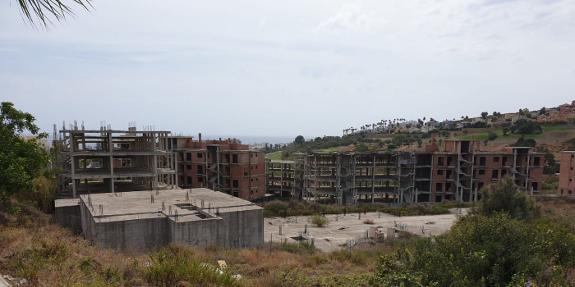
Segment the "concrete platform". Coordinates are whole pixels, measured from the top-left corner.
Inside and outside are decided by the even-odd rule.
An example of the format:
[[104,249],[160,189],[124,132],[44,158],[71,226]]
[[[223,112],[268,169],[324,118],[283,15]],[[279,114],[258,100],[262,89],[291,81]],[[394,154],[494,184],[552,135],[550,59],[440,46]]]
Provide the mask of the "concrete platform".
[[[170,243],[178,243],[203,246],[216,245],[226,247],[256,247],[263,244],[263,209],[252,203],[227,194],[203,188],[197,189],[179,189],[152,191],[135,191],[119,193],[86,194],[79,197],[80,224],[83,235],[99,247],[126,250],[148,250],[160,247]],[[55,203],[62,211],[71,212],[72,200],[60,200]],[[59,222],[66,224],[65,217],[61,216]]]
[[[311,224],[308,216],[302,216],[283,218],[265,218],[265,241],[282,242],[285,240],[292,243],[298,242],[293,237],[297,237],[305,231],[307,226],[308,237],[313,238],[315,247],[323,251],[332,251],[340,249],[346,245],[348,241],[358,241],[366,237],[369,228],[379,227],[385,231],[388,228],[397,228],[419,236],[432,236],[441,234],[449,230],[460,215],[460,211],[453,209],[452,214],[421,216],[406,216],[400,217],[382,213],[372,212],[365,214],[361,214],[360,220],[357,213],[342,215],[325,215],[330,223],[324,227],[316,227]],[[374,224],[367,224],[363,222],[369,220]],[[465,214],[467,210],[462,210],[461,215]],[[281,226],[282,234],[278,234]]]

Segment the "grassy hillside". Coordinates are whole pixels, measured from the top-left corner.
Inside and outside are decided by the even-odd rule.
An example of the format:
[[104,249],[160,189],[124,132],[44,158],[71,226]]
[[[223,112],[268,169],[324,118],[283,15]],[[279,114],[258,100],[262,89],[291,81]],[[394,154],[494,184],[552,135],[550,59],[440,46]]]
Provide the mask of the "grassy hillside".
[[[575,138],[575,124],[561,124],[541,125],[542,133],[525,135],[524,138],[529,139],[534,139],[538,145],[546,145],[550,150],[555,151],[563,150],[566,146],[566,142]],[[480,129],[466,129],[462,131],[453,132],[451,136],[457,139],[466,140],[475,140],[485,142],[489,137],[489,133],[495,133],[497,138],[488,142],[487,145],[492,146],[510,145],[516,142],[521,136],[517,134],[504,134],[502,128],[484,128]]]

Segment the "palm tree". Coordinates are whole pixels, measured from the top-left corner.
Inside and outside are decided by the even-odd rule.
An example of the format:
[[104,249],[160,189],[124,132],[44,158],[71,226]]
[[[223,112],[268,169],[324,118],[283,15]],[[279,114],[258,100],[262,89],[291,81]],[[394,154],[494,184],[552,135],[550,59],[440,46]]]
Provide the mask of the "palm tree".
[[[53,18],[57,21],[63,20],[68,15],[73,15],[74,13],[68,4],[64,3],[64,0],[18,0],[18,3],[23,14],[29,22],[34,23],[37,19],[45,26],[51,22],[51,18]],[[90,0],[68,0],[68,2],[75,4],[87,10],[91,7]]]

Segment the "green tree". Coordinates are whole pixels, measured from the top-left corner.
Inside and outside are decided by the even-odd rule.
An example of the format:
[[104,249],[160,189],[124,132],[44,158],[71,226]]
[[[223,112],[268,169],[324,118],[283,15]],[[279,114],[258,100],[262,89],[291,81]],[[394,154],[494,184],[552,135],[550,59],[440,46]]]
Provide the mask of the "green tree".
[[[46,134],[40,133],[38,128],[35,123],[35,118],[30,114],[16,109],[12,103],[8,102],[2,102],[0,110],[0,202],[7,203],[9,198],[15,193],[25,191],[32,189],[36,178],[45,167],[48,161],[48,154],[38,140],[46,137]],[[24,134],[28,134],[32,137],[25,138]]]
[[518,134],[537,134],[542,132],[542,129],[540,125],[533,121],[526,119],[520,119],[513,123],[513,124],[510,128],[511,133]]
[[482,190],[482,198],[479,205],[475,211],[480,214],[488,216],[498,213],[505,213],[513,218],[522,219],[530,219],[534,218],[538,215],[538,211],[534,202],[523,192],[513,182],[510,178],[505,178],[498,183],[489,185]]
[[305,142],[305,138],[301,135],[299,135],[295,138],[294,143],[294,144],[299,145],[304,144]]
[[481,116],[484,120],[486,120],[488,116],[488,112],[483,112],[482,111]]
[[521,136],[521,137],[517,139],[517,141],[511,146],[520,147],[535,147],[536,145],[536,141],[533,139],[526,139],[525,137]]

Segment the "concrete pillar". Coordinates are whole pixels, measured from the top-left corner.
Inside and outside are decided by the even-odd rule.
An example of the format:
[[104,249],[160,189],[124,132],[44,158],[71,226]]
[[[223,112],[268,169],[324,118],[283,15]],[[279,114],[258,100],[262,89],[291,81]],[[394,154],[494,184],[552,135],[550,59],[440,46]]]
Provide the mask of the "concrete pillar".
[[110,131],[108,131],[109,156],[110,174],[111,177],[110,182],[110,191],[113,193],[115,193],[114,171],[113,158],[113,145],[112,132]]
[[75,176],[75,157],[73,156],[71,156],[71,169],[72,187],[73,197],[76,198],[77,196],[77,190]]

